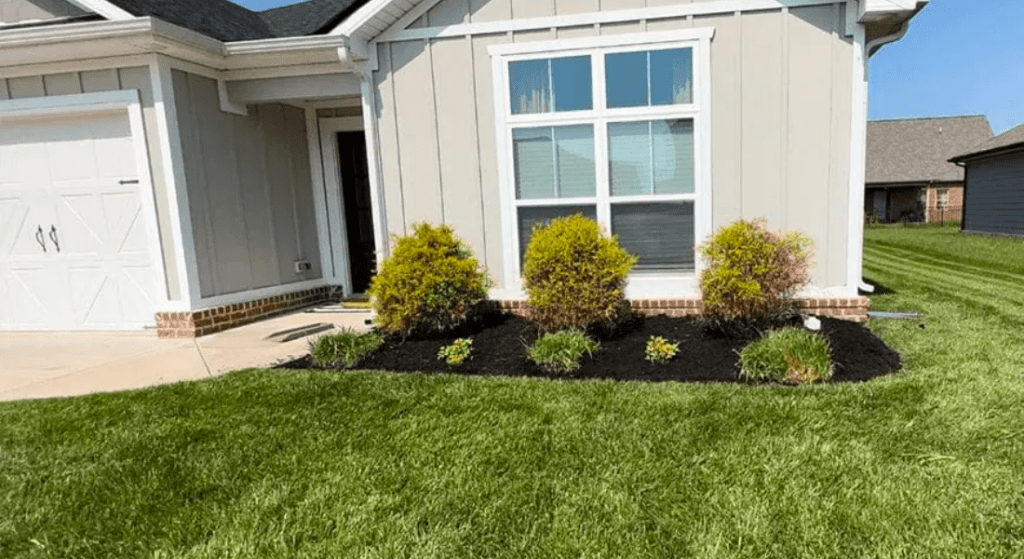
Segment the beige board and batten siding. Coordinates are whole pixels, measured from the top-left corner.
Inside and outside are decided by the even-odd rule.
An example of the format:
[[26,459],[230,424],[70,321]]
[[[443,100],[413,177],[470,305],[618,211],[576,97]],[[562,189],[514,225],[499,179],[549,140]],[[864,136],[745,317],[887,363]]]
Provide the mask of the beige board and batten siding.
[[[172,75],[175,103],[181,139],[201,296],[205,298],[303,282],[322,278],[304,110],[276,103],[251,106],[249,117],[221,111],[218,87],[215,80],[174,69]],[[307,259],[313,268],[303,273],[295,273],[294,262]]]
[[171,226],[171,220],[166,183],[164,179],[164,163],[161,151],[157,113],[154,103],[153,87],[148,67],[129,67],[6,78],[0,77],[0,100],[95,93],[104,91],[133,90],[138,91],[142,108],[155,202],[162,255],[167,284],[168,300],[175,301],[182,299]]
[[[487,265],[493,279],[503,278],[501,212],[495,141],[491,63],[487,47],[493,44],[708,27],[716,29],[711,43],[713,228],[741,218],[767,217],[772,228],[803,231],[815,241],[813,284],[821,288],[845,286],[847,279],[853,40],[845,35],[845,5],[837,4],[549,29],[464,37],[380,43],[375,81],[384,194],[390,233],[402,233],[418,220],[451,224]],[[412,24],[418,28],[690,3],[662,0],[444,0]]]
[[86,15],[90,13],[64,0],[0,0],[0,24],[7,24],[54,19]]

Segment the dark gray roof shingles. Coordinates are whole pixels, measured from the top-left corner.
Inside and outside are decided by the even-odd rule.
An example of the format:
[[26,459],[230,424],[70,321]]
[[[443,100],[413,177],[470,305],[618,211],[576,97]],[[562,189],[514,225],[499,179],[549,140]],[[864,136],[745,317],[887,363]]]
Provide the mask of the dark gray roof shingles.
[[229,42],[309,35],[324,33],[368,0],[312,0],[259,12],[254,12],[227,0],[110,0],[110,2],[136,16],[151,16],[225,42]]
[[293,36],[305,36],[325,32],[337,22],[363,4],[366,0],[308,0],[308,1],[266,10],[259,13],[278,37]]
[[886,184],[952,181],[962,181],[964,176],[963,170],[947,160],[993,137],[992,130],[986,116],[960,116],[876,121],[868,121],[866,184]]
[[1005,149],[1019,147],[1024,149],[1024,125],[1020,125],[978,145],[972,147],[963,153],[951,159],[959,161],[970,159],[975,156]]

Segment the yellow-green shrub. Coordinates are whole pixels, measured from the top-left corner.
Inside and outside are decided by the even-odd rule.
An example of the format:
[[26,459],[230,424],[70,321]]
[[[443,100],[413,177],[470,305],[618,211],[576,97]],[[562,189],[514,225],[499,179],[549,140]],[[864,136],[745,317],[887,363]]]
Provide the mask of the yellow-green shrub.
[[604,234],[597,223],[580,215],[556,219],[535,229],[525,255],[523,271],[524,287],[528,295],[527,313],[530,319],[544,331],[551,332],[573,327],[580,328],[616,320],[626,306],[624,300],[624,289],[627,277],[637,259],[620,248],[616,238]]
[[799,232],[782,235],[767,230],[763,219],[749,221],[738,221],[722,228],[700,249],[709,265],[701,274],[700,282],[705,314],[727,319],[771,317],[791,307],[790,297],[795,289],[803,285],[809,279],[808,262],[811,240]]
[[376,325],[385,332],[409,334],[447,331],[463,323],[478,304],[486,299],[490,283],[485,272],[469,250],[448,225],[433,227],[425,222],[414,225],[413,235],[394,237],[395,246],[391,256],[383,262],[369,289],[369,293],[377,314]]

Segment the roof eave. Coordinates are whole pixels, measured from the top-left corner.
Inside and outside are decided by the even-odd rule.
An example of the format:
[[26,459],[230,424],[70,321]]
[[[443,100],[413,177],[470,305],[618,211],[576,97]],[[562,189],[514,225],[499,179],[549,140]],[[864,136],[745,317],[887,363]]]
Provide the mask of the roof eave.
[[202,65],[218,71],[245,70],[330,63],[339,64],[338,72],[345,71],[340,62],[349,55],[348,38],[343,36],[310,36],[225,43],[202,34],[150,17],[125,20],[81,23],[50,27],[18,29],[0,32],[0,76],[4,76],[4,68],[59,62],[73,64],[77,60],[159,53]]
[[955,164],[962,163],[967,163],[981,159],[1012,153],[1019,151],[1024,151],[1024,141],[1018,143],[982,151],[960,155],[950,159],[948,161]]

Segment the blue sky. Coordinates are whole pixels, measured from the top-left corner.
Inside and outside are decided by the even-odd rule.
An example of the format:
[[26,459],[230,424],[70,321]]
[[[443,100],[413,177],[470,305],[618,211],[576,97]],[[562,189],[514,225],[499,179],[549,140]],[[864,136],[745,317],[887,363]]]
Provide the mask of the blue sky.
[[[987,115],[996,134],[1024,123],[1024,41],[1021,29],[1024,24],[1024,0],[933,0],[912,23],[910,31],[902,41],[885,47],[871,60],[869,119],[979,114]],[[250,9],[261,10],[294,2],[290,0],[234,0]]]
[[1024,0],[933,0],[913,21],[906,37],[899,42],[884,47],[871,61],[869,115],[870,119],[971,114],[985,114],[997,134],[1024,122],[1024,46],[1021,29],[1024,24]]

